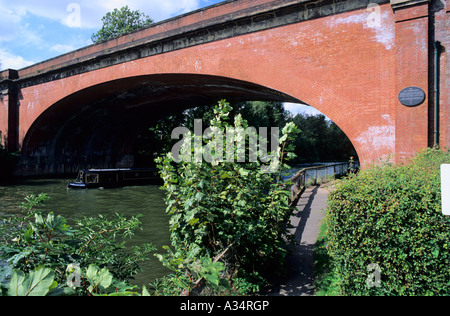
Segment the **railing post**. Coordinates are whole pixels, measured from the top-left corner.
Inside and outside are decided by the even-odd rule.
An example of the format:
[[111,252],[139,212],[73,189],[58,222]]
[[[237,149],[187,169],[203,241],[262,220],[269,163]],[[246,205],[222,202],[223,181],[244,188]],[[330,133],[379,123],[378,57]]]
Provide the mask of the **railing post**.
[[[314,183],[316,184],[318,181],[318,169],[325,169],[325,177],[328,177],[328,170],[333,168],[334,176],[337,174],[337,170],[341,169],[341,173],[338,175],[344,175],[348,173],[353,171],[351,163],[347,162],[348,163],[342,163],[330,165],[319,166],[307,168],[303,169],[298,172],[289,180],[293,182],[293,192],[298,188],[298,193],[294,192],[294,196],[292,198],[292,203],[301,196],[306,187],[306,177],[308,171],[314,171]],[[356,161],[355,164],[356,166]]]

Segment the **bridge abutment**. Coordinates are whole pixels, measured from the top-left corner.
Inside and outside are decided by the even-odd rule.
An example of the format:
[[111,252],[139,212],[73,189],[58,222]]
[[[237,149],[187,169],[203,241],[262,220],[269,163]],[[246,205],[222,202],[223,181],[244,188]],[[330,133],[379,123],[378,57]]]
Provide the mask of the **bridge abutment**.
[[3,80],[0,81],[0,99],[2,106],[0,113],[0,134],[3,139],[0,140],[6,149],[11,152],[15,152],[19,150],[19,108],[20,104],[19,99],[19,95],[20,91],[16,81],[19,77],[18,71],[16,70],[9,69],[2,73]]

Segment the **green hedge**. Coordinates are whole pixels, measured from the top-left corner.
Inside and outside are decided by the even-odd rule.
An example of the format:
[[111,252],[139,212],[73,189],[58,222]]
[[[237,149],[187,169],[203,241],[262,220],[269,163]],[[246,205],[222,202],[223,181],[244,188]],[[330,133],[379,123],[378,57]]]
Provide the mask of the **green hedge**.
[[450,163],[450,151],[443,151],[436,149],[426,149],[408,163],[399,165],[387,164],[383,166],[375,166],[356,175],[352,175],[336,185],[336,189],[330,195],[326,223],[329,229],[328,242],[328,251],[334,262],[340,281],[340,289],[344,295],[450,295],[450,275],[449,245],[450,239],[450,218],[442,215],[440,184],[440,164]]

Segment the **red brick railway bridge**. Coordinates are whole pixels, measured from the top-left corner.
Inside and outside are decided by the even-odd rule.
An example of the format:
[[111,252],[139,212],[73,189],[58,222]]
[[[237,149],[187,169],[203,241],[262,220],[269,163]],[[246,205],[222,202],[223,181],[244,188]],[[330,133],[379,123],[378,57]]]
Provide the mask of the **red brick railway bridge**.
[[0,73],[0,128],[2,143],[11,151],[21,150],[22,155],[19,172],[23,175],[75,172],[78,167],[118,167],[131,166],[133,162],[133,146],[140,129],[146,128],[163,115],[179,109],[213,103],[222,98],[232,101],[263,100],[305,103],[323,112],[343,130],[356,148],[363,166],[393,154],[398,160],[412,155],[419,150],[437,143],[443,146],[450,146],[450,54],[450,2],[442,0],[349,0],[231,0],[168,20],[109,41],[86,47],[20,70],[7,70]]

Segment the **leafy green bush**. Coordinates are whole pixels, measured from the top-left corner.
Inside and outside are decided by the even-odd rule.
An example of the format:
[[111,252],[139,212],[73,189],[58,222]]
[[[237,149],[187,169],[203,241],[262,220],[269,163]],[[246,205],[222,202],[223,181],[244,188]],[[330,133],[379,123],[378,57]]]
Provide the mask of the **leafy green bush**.
[[165,267],[172,271],[171,274],[151,284],[154,296],[178,296],[200,295],[224,295],[230,293],[229,281],[222,277],[225,268],[223,263],[219,261],[219,257],[212,259],[207,256],[197,257],[198,251],[195,251],[191,248],[189,252],[180,250],[175,253],[168,247],[164,247],[167,251],[167,255],[155,254]]
[[[220,258],[226,268],[221,273],[230,277],[240,275],[247,279],[255,275],[273,275],[277,268],[281,267],[287,252],[286,244],[292,237],[289,232],[287,223],[292,212],[289,202],[290,192],[279,180],[280,174],[263,173],[261,162],[239,162],[183,162],[176,165],[174,157],[169,154],[157,161],[165,183],[167,211],[171,216],[170,224],[172,244],[179,256],[172,256],[172,261],[178,258],[195,258],[204,261],[208,258]],[[210,125],[226,134],[227,128],[248,127],[248,123],[239,115],[235,117],[234,126],[230,125],[227,120],[231,107],[224,100],[215,109],[215,116]],[[283,160],[281,156],[291,149],[286,145],[289,138],[295,131],[295,125],[291,123],[284,128],[278,159]],[[212,140],[203,140],[206,149],[210,145]],[[191,137],[187,142],[195,142],[195,135]],[[183,266],[183,260],[178,260],[180,266]]]
[[[35,209],[48,198],[45,194],[28,196],[21,207],[22,211],[20,215],[0,218],[0,262],[8,263],[0,267],[0,294],[25,296],[32,295],[78,295],[119,294],[128,295],[134,287],[128,283],[136,273],[140,270],[139,263],[147,259],[148,254],[156,250],[150,243],[128,250],[123,239],[133,236],[135,231],[140,228],[140,222],[137,217],[127,219],[117,213],[112,219],[101,216],[94,218],[86,218],[76,221],[76,228],[68,226],[65,218]],[[73,280],[71,276],[75,276],[79,282],[73,288],[67,285]]]
[[343,295],[450,295],[450,273],[449,265],[450,219],[442,214],[439,169],[441,164],[450,162],[450,152],[436,149],[426,149],[408,163],[396,165],[373,166],[357,175],[352,175],[338,184],[330,196],[326,222],[328,226],[328,250],[333,259],[340,281],[340,288]]

